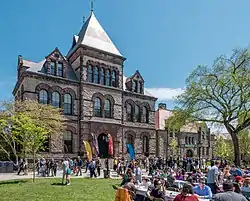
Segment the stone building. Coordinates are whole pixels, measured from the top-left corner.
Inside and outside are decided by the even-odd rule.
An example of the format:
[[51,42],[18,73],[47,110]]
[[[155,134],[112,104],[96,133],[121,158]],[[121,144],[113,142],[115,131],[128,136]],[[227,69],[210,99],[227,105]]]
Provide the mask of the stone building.
[[126,78],[124,75],[124,62],[126,59],[121,54],[97,20],[93,12],[91,12],[90,16],[83,25],[77,36],[73,35],[72,46],[65,57],[57,48],[50,53],[40,62],[35,62],[23,59],[23,57],[19,55],[17,68],[18,74],[18,78],[14,89],[13,94],[17,100],[32,99],[37,100],[43,104],[51,104],[56,107],[60,107],[64,109],[64,114],[67,119],[65,132],[59,139],[55,140],[51,139],[49,153],[50,155],[65,156],[76,156],[84,152],[82,140],[86,140],[92,143],[93,134],[97,139],[101,157],[106,157],[108,149],[107,137],[108,133],[112,136],[113,142],[114,156],[125,155],[127,151],[126,144],[130,144],[134,147],[136,156],[139,157],[145,155],[155,156],[157,144],[155,126],[155,103],[157,99],[147,92],[144,88],[144,80],[138,70],[131,76]]
[[158,108],[155,113],[156,135],[158,140],[158,144],[159,148],[157,150],[157,154],[162,157],[167,158],[171,157],[178,158],[187,157],[200,158],[204,158],[204,159],[213,157],[214,135],[210,134],[210,129],[205,124],[201,124],[196,122],[188,124],[184,126],[178,131],[172,131],[166,128],[165,123],[168,118],[172,115],[172,111],[167,109],[165,104],[160,103]]

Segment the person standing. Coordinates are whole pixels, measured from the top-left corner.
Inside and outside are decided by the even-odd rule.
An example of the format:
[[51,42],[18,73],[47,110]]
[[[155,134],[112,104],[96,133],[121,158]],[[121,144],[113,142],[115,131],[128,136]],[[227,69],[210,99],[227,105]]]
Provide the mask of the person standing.
[[138,165],[140,164],[136,165],[136,182],[137,180],[140,184],[142,181],[142,172],[140,166]]
[[90,178],[94,177],[93,176],[97,177],[95,171],[95,163],[94,159],[93,159],[90,164],[89,166],[90,172]]
[[87,171],[89,168],[89,166],[90,162],[88,158],[86,160],[86,164],[85,168],[86,166],[85,173],[87,173]]
[[100,160],[99,159],[98,157],[96,160],[96,163],[97,175],[100,176],[101,164]]
[[220,164],[217,160],[214,165],[210,168],[207,174],[207,185],[210,187],[213,194],[216,194],[216,189],[219,184],[219,181],[218,183],[219,179],[218,177],[219,175],[219,171],[218,166],[219,168]]
[[78,156],[77,165],[77,172],[76,176],[78,176],[80,172],[80,176],[82,176],[82,170],[83,162],[81,158],[79,157],[81,156]]
[[19,165],[19,170],[17,174],[18,175],[20,175],[20,173],[22,170],[24,174],[24,164],[25,166],[24,161],[25,160],[21,159]]
[[64,159],[62,163],[63,175],[62,180],[62,184],[64,184],[64,181],[66,177],[66,183],[67,185],[67,180],[68,170],[70,170],[69,165],[69,161],[66,159]]

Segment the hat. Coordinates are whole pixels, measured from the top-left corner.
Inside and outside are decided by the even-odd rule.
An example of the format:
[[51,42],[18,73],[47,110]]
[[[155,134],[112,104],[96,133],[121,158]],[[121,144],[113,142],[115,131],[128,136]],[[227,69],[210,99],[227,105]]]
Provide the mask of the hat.
[[243,180],[244,179],[240,176],[236,176],[235,179],[235,181],[239,181],[238,182]]

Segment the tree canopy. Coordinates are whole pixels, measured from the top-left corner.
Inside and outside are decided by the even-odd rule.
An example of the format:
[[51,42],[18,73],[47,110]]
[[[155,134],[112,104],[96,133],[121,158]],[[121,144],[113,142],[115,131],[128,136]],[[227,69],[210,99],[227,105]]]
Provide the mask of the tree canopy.
[[[5,154],[10,161],[11,155],[15,155],[17,164],[17,159],[20,154],[17,149],[17,145],[29,150],[31,147],[31,143],[25,144],[25,133],[30,134],[28,129],[34,130],[33,134],[34,133],[43,133],[46,140],[41,137],[39,141],[43,143],[48,140],[49,137],[52,136],[62,135],[64,129],[64,124],[65,118],[61,115],[61,110],[50,105],[40,104],[36,101],[30,100],[24,100],[26,101],[7,102],[1,103],[0,108],[0,148],[1,152]],[[42,151],[43,147],[40,144],[37,148]],[[35,150],[36,152],[39,150]]]
[[177,128],[189,121],[196,121],[216,123],[224,125],[230,135],[231,135],[234,146],[235,161],[236,165],[240,165],[240,154],[238,138],[238,133],[250,126],[250,53],[248,49],[235,49],[230,57],[224,56],[224,55],[217,58],[211,68],[204,65],[199,65],[189,76],[186,81],[186,88],[184,93],[177,97],[177,106],[174,111],[173,116],[168,119],[168,127],[172,126]]

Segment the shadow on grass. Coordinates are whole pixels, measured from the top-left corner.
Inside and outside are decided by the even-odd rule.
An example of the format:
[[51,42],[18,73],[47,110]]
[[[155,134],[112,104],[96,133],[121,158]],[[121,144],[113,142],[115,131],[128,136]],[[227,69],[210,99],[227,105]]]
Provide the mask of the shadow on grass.
[[0,182],[0,185],[15,184],[17,184],[29,182],[26,180],[14,180],[12,181],[4,181]]
[[53,183],[50,185],[57,186],[65,186],[65,184],[61,183]]

